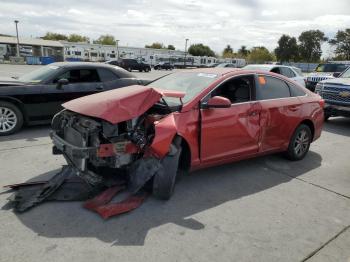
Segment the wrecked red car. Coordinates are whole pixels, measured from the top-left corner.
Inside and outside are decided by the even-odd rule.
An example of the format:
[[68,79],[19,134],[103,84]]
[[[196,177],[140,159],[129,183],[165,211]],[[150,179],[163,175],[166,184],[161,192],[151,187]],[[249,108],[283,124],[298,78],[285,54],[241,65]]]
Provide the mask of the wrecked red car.
[[152,193],[156,198],[169,199],[173,193],[176,179],[180,174],[188,171],[276,152],[285,152],[287,157],[292,160],[302,160],[308,152],[311,143],[320,137],[323,121],[323,109],[324,101],[318,96],[285,77],[273,73],[235,69],[210,68],[177,72],[158,79],[146,86],[136,85],[79,98],[63,104],[64,110],[53,118],[51,138],[54,144],[53,153],[63,154],[69,165],[74,167],[77,174],[91,185],[103,183],[105,174],[124,177],[131,191],[136,192],[145,185],[152,189]]
[[[68,164],[48,181],[35,181],[7,186],[16,191],[9,199],[15,211],[23,212],[44,201],[57,200],[63,201],[86,200],[84,207],[97,213],[106,218],[130,211],[140,206],[150,191],[156,198],[169,199],[173,193],[176,180],[181,174],[193,170],[276,152],[284,152],[290,160],[302,160],[308,152],[311,143],[320,137],[324,118],[323,110],[324,102],[319,95],[313,93],[284,77],[273,73],[226,68],[211,68],[177,72],[163,77],[152,82],[147,86],[131,86],[79,98],[63,104],[64,109],[53,118],[51,136],[54,145],[53,154],[63,154]],[[113,196],[126,189],[128,197],[118,202],[112,202]]]

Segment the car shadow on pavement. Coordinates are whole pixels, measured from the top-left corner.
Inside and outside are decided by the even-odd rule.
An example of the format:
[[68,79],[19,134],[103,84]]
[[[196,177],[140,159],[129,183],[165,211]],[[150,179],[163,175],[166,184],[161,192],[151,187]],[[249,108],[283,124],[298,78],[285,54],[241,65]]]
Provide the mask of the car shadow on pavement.
[[334,118],[330,118],[327,122],[325,122],[323,130],[334,134],[346,136],[350,137],[350,118],[338,117]]
[[31,142],[33,141],[37,141],[38,138],[49,137],[50,125],[40,125],[38,126],[33,126],[25,127],[17,133],[11,135],[5,136],[0,136],[0,142],[4,141],[23,140]]
[[[47,202],[24,213],[15,215],[22,223],[40,236],[51,238],[81,238],[92,237],[113,245],[143,245],[149,231],[169,223],[193,230],[201,230],[207,226],[194,218],[196,214],[214,208],[227,202],[250,196],[288,182],[297,177],[319,167],[322,161],[321,155],[311,151],[303,161],[291,162],[278,155],[272,155],[211,168],[195,172],[181,179],[176,188],[174,196],[168,201],[160,201],[151,197],[140,207],[132,212],[104,220],[94,213],[83,208],[81,202]],[[45,176],[51,176],[52,172],[34,178],[41,181]]]

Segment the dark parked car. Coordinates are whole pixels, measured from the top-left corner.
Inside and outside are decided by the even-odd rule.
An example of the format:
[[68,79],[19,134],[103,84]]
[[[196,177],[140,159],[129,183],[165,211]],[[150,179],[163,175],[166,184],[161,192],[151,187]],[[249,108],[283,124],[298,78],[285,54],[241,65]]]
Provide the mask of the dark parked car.
[[160,69],[170,70],[174,69],[174,67],[171,63],[167,62],[165,63],[160,63],[155,65],[154,68],[156,70],[162,70]]
[[135,59],[122,59],[118,60],[114,60],[108,61],[105,63],[118,66],[123,68],[129,71],[130,72],[133,70],[137,70],[140,72],[145,71],[143,72],[147,72],[151,71],[151,67],[150,65],[139,61]]
[[220,63],[214,67],[221,68],[236,68],[237,66],[231,63]]
[[136,84],[145,84],[150,81],[137,79],[132,74],[121,68],[105,64],[76,62],[72,63],[66,62],[54,63],[24,75],[16,79],[14,78],[0,79],[0,135],[6,135],[14,133],[19,130],[23,124],[36,124],[49,123],[53,115],[60,111],[62,103],[79,97],[99,92]]

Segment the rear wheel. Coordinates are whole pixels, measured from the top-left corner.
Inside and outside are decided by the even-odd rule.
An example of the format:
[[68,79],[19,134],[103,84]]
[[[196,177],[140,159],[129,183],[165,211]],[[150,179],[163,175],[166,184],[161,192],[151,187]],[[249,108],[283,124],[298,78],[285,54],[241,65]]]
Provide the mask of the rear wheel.
[[23,116],[21,112],[18,107],[11,103],[3,101],[0,101],[0,136],[9,135],[19,131],[23,124]]
[[147,66],[145,69],[145,72],[149,72],[150,70]]
[[295,131],[290,141],[288,149],[286,153],[287,158],[293,161],[301,160],[305,157],[309,150],[310,145],[312,140],[312,134],[310,129],[307,125],[301,124]]

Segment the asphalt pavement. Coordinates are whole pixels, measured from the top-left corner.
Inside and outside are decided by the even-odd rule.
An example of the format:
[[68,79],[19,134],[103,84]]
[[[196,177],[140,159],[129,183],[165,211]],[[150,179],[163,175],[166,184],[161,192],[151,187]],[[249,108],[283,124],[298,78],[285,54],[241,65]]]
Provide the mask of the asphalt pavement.
[[[349,159],[350,137],[350,118],[332,118],[325,125],[321,138],[311,145],[310,152],[304,160],[292,163],[279,154],[252,159],[195,172],[183,178],[177,185],[174,196],[168,201],[160,201],[151,197],[139,208],[127,214],[105,220],[83,208],[81,202],[47,202],[22,214],[17,214],[7,209],[7,198],[11,195],[4,189],[0,191],[0,261],[195,261],[345,261],[350,262],[350,163]],[[51,155],[51,142],[48,136],[49,126],[28,127],[18,134],[0,138],[0,185],[45,179],[56,173],[65,162],[62,157]],[[25,73],[37,67],[0,65],[0,76]],[[155,78],[166,71],[134,74]]]

